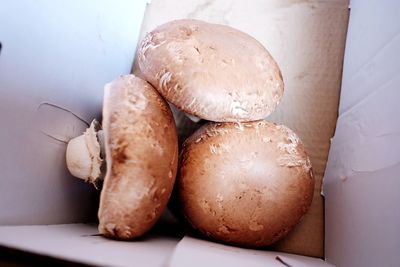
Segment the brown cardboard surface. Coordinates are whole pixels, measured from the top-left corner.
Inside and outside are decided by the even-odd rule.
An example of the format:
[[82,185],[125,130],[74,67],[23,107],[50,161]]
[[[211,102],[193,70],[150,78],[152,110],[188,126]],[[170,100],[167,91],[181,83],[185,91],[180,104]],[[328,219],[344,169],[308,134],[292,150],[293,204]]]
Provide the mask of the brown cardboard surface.
[[185,1],[171,0],[153,0],[147,7],[143,23],[141,36],[155,27],[170,20],[184,18],[202,19],[209,22],[226,24],[239,29],[253,36],[266,46],[280,66],[284,77],[285,89],[283,100],[276,111],[266,119],[285,124],[296,131],[303,141],[312,161],[316,182],[314,197],[310,211],[299,225],[284,239],[273,246],[275,250],[317,257],[323,257],[324,229],[324,215],[323,198],[320,193],[331,138],[334,132],[337,115],[344,47],[348,18],[348,0],[321,1],[315,0],[258,0],[248,1],[232,0],[228,1],[220,0],[189,0]]

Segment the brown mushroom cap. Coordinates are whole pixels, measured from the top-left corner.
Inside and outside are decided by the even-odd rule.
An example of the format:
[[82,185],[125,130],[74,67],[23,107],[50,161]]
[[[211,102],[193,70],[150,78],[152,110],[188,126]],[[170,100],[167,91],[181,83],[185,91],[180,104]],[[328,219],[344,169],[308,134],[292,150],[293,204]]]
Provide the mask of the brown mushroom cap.
[[141,73],[167,100],[189,114],[211,121],[248,121],[262,119],[274,111],[283,94],[283,80],[278,66],[267,50],[256,40],[250,36],[231,27],[194,20],[178,20],[161,25],[146,35],[138,51],[138,65]]
[[160,216],[166,205],[172,191],[177,169],[177,161],[178,147],[176,130],[171,111],[167,104],[150,84],[132,75],[126,75],[106,85],[105,89],[103,109],[103,125],[105,144],[107,170],[101,194],[100,206],[98,214],[100,222],[98,231],[105,236],[120,239],[130,239],[140,236],[150,229]]
[[179,195],[185,216],[192,226],[208,236],[224,242],[243,246],[254,247],[266,246],[273,243],[281,238],[298,223],[310,206],[313,197],[314,183],[310,161],[301,142],[294,132],[285,126],[263,121],[256,121],[247,123],[208,123],[196,132],[185,142],[182,154],[178,185]]

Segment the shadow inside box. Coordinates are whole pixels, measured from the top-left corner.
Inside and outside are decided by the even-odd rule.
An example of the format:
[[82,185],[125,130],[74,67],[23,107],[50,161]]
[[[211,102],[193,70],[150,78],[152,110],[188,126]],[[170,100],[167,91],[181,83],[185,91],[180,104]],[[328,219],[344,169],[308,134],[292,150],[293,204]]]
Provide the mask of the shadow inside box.
[[0,266],[7,267],[23,267],[46,266],[54,266],[67,267],[71,266],[82,267],[91,267],[95,265],[91,265],[79,263],[44,255],[41,255],[16,249],[0,246]]
[[[170,240],[173,239],[179,240],[184,237],[185,233],[187,232],[186,227],[171,214],[166,211],[160,219],[148,233],[139,238],[125,241],[109,239],[104,237],[96,231],[97,223],[91,223],[83,224],[92,227],[86,234],[79,235],[84,238],[92,239],[91,243],[94,245],[111,241],[113,242],[134,243],[144,243],[149,242],[150,245],[161,238]],[[80,266],[84,267],[89,266],[96,266],[88,264],[76,262],[45,255],[8,247],[0,245],[0,266],[11,267],[51,266]]]

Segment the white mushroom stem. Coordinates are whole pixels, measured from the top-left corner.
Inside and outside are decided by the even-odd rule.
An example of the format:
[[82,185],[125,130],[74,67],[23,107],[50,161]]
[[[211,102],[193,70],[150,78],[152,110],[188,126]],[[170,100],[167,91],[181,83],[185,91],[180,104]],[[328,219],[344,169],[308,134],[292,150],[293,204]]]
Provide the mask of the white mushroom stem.
[[97,183],[104,178],[101,169],[104,156],[104,141],[103,132],[100,128],[99,123],[95,120],[93,120],[89,128],[81,135],[70,140],[67,146],[66,155],[66,159],[67,167],[71,174],[76,177],[84,180],[92,184],[98,189]]

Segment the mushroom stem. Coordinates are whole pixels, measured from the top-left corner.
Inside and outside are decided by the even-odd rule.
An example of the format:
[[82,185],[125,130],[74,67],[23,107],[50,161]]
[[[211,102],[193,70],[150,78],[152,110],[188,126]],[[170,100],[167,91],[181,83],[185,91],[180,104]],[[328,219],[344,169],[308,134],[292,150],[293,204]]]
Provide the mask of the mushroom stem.
[[74,176],[94,185],[97,190],[104,177],[104,172],[102,169],[105,156],[104,155],[104,139],[103,132],[99,123],[95,120],[93,120],[89,128],[81,135],[70,140],[67,146],[66,155],[66,162],[69,172]]

